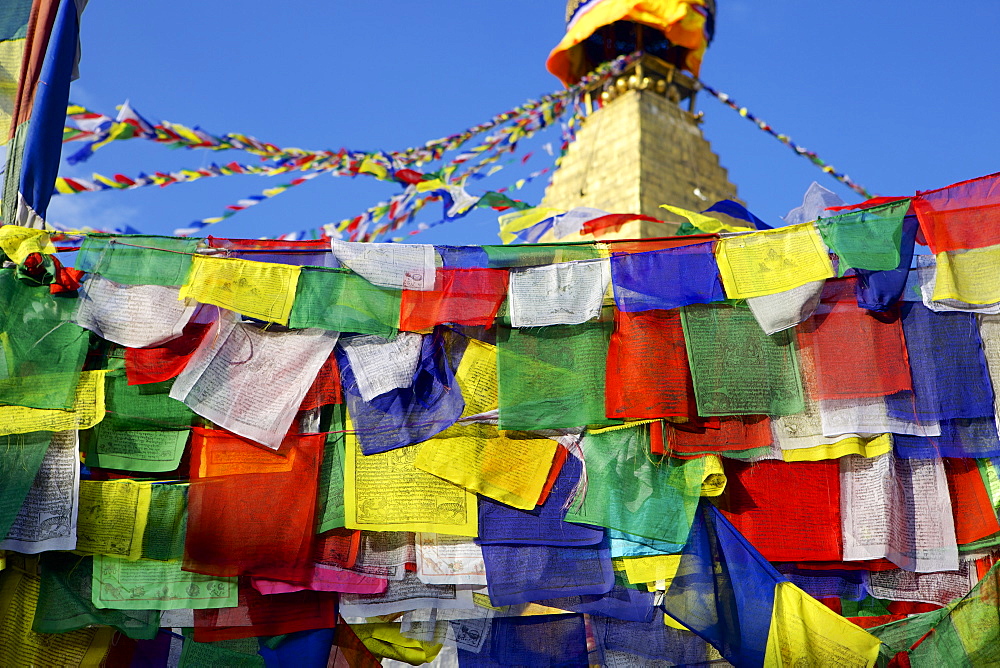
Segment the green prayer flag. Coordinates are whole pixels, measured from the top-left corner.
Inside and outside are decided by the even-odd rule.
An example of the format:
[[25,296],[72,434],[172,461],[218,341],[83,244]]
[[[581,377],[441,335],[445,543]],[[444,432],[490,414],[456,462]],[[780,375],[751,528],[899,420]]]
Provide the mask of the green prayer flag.
[[[174,380],[151,384],[129,385],[124,369],[107,373],[105,380],[105,404],[107,413],[101,424],[109,434],[113,431],[171,431],[184,430],[198,423],[200,418],[184,403],[170,397],[169,392]],[[113,366],[115,359],[108,362]]]
[[684,548],[698,506],[704,474],[704,458],[686,460],[670,457],[653,457],[650,453],[650,440],[648,424],[633,427],[612,429],[595,433],[588,431],[582,441],[587,479],[585,496],[575,500],[565,518],[569,521],[605,527],[671,544],[679,551]]
[[605,417],[605,394],[606,360],[612,323],[604,321],[593,321],[578,325],[559,325],[536,328],[515,328],[499,325],[497,339],[498,354],[497,361],[499,391],[499,428],[506,430],[531,430],[614,423]]
[[490,245],[482,247],[488,258],[489,268],[495,268],[537,266],[581,260],[601,258],[601,251],[593,244],[533,244],[531,245]]
[[23,434],[11,435],[0,437],[0,447],[2,451],[0,458],[0,536],[6,537],[18,515],[39,470],[53,436],[52,432],[34,432]]
[[127,430],[117,430],[101,422],[85,438],[85,463],[89,466],[140,472],[162,472],[173,471],[178,467],[190,435],[190,430],[171,431]]
[[201,240],[194,238],[186,238],[142,235],[87,234],[74,262],[77,269],[91,273],[95,273],[118,283],[128,285],[147,285],[178,286],[184,284],[191,265],[192,255],[197,249]]
[[699,415],[712,416],[764,414],[781,416],[800,413],[805,409],[793,333],[788,329],[769,336],[765,334],[747,305],[700,304],[682,307],[681,312],[683,329]]
[[150,503],[146,529],[143,537],[142,558],[162,561],[182,559],[184,554],[186,526],[187,522],[187,502],[188,484],[156,484],[151,487]]
[[292,328],[320,328],[334,331],[376,335],[390,339],[395,337],[398,331],[400,314],[401,290],[373,285],[363,278],[347,270],[312,267],[303,267],[298,280],[295,299],[288,324]]
[[256,637],[200,643],[193,640],[193,629],[184,629],[184,641],[179,661],[178,668],[203,668],[207,666],[224,666],[228,668],[265,668],[265,661],[258,653],[260,644]]
[[345,516],[344,501],[344,480],[345,442],[346,444],[344,405],[333,406],[332,415],[319,474],[317,505],[317,520],[316,533],[320,534],[335,528],[344,527]]
[[17,279],[13,269],[2,269],[0,273],[0,374],[0,404],[24,406],[43,409],[70,410],[73,406],[75,393],[90,341],[89,332],[69,321],[79,304],[76,298],[50,294],[48,286],[33,286]]
[[238,605],[238,586],[236,577],[220,577],[189,572],[182,570],[182,562],[139,560],[133,561],[105,555],[95,555],[94,560],[92,594],[92,602],[96,608],[112,608],[118,610],[153,610],[198,609],[233,607]]
[[160,612],[152,610],[139,610],[97,609],[92,602],[93,558],[89,556],[81,556],[66,552],[46,552],[40,556],[40,587],[39,598],[32,627],[37,633],[63,633],[85,627],[92,624],[114,626],[133,639],[151,639],[159,632]]
[[848,268],[882,271],[896,269],[900,261],[900,247],[903,222],[911,201],[907,199],[867,209],[849,212],[828,218],[818,219],[815,224],[827,246],[840,258],[839,275],[843,276]]

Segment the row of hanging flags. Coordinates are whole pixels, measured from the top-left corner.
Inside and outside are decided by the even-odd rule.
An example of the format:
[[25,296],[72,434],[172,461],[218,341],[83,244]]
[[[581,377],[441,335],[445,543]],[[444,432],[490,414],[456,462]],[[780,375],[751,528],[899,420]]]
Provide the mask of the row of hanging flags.
[[[179,236],[199,235],[207,227],[324,174],[354,177],[364,175],[403,186],[403,191],[351,218],[317,228],[285,233],[277,238],[293,239],[340,238],[352,241],[377,241],[410,225],[407,235],[390,237],[397,242],[436,225],[459,219],[477,208],[491,208],[498,211],[531,207],[509,196],[539,178],[549,176],[558,165],[581,122],[580,93],[618,75],[639,56],[635,53],[605,64],[566,90],[533,100],[460,133],[398,152],[324,151],[283,148],[237,132],[219,135],[167,121],[152,124],[125,101],[115,118],[72,104],[67,108],[68,125],[64,128],[63,141],[84,143],[66,159],[71,166],[85,161],[96,151],[116,141],[141,138],[173,148],[244,151],[261,159],[260,164],[237,162],[149,174],[107,176],[95,173],[89,178],[57,177],[55,191],[64,195],[111,190],[126,190],[155,185],[160,187],[214,177],[247,174],[275,177],[287,174],[299,175],[229,205],[221,215],[198,220],[174,231]],[[562,121],[561,147],[554,165],[535,170],[508,186],[479,195],[469,194],[467,187],[505,168],[499,161],[515,152],[520,143]],[[729,96],[703,83],[702,88],[833,178],[868,199],[872,193],[820,158],[732,101]],[[439,222],[412,224],[428,202],[443,201],[443,215]],[[429,172],[419,170],[433,162],[443,162],[439,169]],[[54,224],[70,240],[76,230]],[[468,142],[487,132],[482,142],[467,148]],[[526,163],[533,154],[527,154],[519,162]],[[446,154],[457,151],[446,161]]]
[[[323,174],[338,176],[367,176],[401,185],[404,191],[366,210],[361,215],[316,229],[283,235],[298,238],[337,236],[354,241],[372,241],[409,223],[431,201],[444,201],[443,223],[463,216],[476,207],[488,207],[499,211],[530,206],[510,198],[506,193],[519,190],[532,181],[551,172],[550,167],[534,171],[505,188],[474,196],[467,192],[466,185],[502,170],[501,159],[517,150],[519,143],[569,116],[563,124],[562,151],[567,147],[579,122],[578,98],[582,89],[620,73],[635,57],[630,55],[606,64],[574,86],[526,103],[467,130],[420,146],[394,152],[325,151],[282,148],[239,133],[216,134],[166,121],[153,124],[126,103],[121,106],[115,119],[73,104],[66,111],[70,123],[64,129],[63,142],[84,142],[84,146],[66,158],[71,165],[85,161],[96,151],[115,141],[142,138],[174,148],[220,150],[241,150],[262,159],[260,164],[234,162],[166,173],[105,176],[94,173],[90,179],[58,177],[55,188],[60,194],[131,189],[153,185],[164,186],[212,177],[245,174],[276,176],[295,172],[302,175],[231,205],[222,215],[198,220],[174,232],[179,235],[199,234],[204,228]],[[429,163],[443,161],[447,153],[458,151],[437,170],[430,173],[418,171]],[[474,146],[467,144],[485,133],[485,138]],[[425,223],[413,232],[428,228]]]
[[[699,213],[667,207],[686,221],[676,235],[655,239],[475,246],[227,239],[87,234],[71,268],[61,264],[47,231],[0,226],[0,248],[11,263],[0,271],[0,435],[9,439],[0,466],[0,535],[8,566],[0,576],[0,663],[47,665],[172,665],[317,665],[375,666],[382,659],[470,666],[700,664],[722,659],[739,666],[992,665],[1000,644],[996,557],[1000,550],[1000,444],[996,387],[1000,378],[1000,233],[1000,173],[935,190],[847,206],[817,185],[776,229],[729,201]],[[567,212],[534,209],[504,214],[501,233],[510,241],[612,231],[637,216],[579,209]]]

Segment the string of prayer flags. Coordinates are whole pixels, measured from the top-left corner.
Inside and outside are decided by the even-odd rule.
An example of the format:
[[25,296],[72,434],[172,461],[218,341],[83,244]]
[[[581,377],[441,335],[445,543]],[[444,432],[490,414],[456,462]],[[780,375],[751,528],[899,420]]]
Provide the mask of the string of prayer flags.
[[[970,297],[991,266],[990,246],[911,257],[917,222],[896,197],[830,209],[792,228],[659,239],[476,247],[418,246],[379,249],[321,241],[207,240],[95,235],[80,254],[90,273],[75,285],[38,254],[0,273],[0,408],[10,431],[0,475],[0,590],[11,573],[38,575],[41,596],[24,611],[53,645],[103,626],[121,631],[105,661],[252,663],[272,661],[343,665],[345,647],[362,662],[459,656],[469,665],[625,662],[677,664],[725,660],[738,665],[873,664],[878,641],[863,629],[938,608],[938,616],[882,638],[914,654],[935,635],[1000,553],[1000,441],[994,385],[1000,353],[996,306]],[[734,240],[786,273],[774,282],[743,257],[762,293],[733,300],[719,263]],[[390,175],[399,167],[378,156],[354,171]],[[206,272],[228,284],[221,299],[201,278]],[[281,293],[289,327],[267,300]],[[837,255],[845,276],[833,277],[830,252]],[[966,650],[947,644],[944,665]],[[960,293],[939,299],[951,279]],[[441,175],[437,190],[461,182]],[[193,629],[176,637],[161,628]]]
[[743,299],[786,291],[811,282],[833,277],[834,271],[825,245],[816,227],[808,223],[722,238],[717,242],[715,251],[720,275],[728,299]]

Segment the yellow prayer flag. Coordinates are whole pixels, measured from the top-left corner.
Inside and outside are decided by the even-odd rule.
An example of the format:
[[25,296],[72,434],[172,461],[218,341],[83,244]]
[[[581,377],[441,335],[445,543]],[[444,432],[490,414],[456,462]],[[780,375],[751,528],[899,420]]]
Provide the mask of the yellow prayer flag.
[[[0,435],[20,434],[38,431],[58,431],[88,429],[99,423],[105,417],[105,381],[106,370],[82,371],[75,393],[72,410],[40,409],[18,406],[0,406]],[[30,376],[31,382],[44,383],[46,375]],[[60,375],[60,382],[64,381]]]
[[221,258],[195,255],[185,283],[180,290],[179,299],[191,298],[203,303],[216,305],[258,319],[287,325],[289,316],[295,296],[300,270],[298,266],[251,261],[233,258]]
[[709,454],[703,457],[704,465],[704,471],[701,492],[701,496],[712,497],[721,495],[725,489],[727,481],[721,459],[718,455]]
[[0,658],[0,666],[69,666],[88,668],[101,666],[107,654],[111,642],[116,632],[114,628],[105,626],[91,626],[55,635],[35,632],[32,628],[40,592],[40,577],[17,568],[11,568],[0,573]]
[[344,510],[346,528],[373,531],[421,531],[474,537],[478,535],[478,514],[477,497],[463,489],[415,467],[414,463],[421,446],[414,445],[366,456],[362,453],[348,416],[346,423],[345,450]]
[[749,231],[755,229],[747,225],[745,226],[738,226],[730,224],[713,217],[700,213],[693,212],[682,208],[664,204],[659,207],[688,220],[692,225],[702,232],[706,233],[735,232]]
[[817,229],[812,222],[788,227],[761,231],[720,239],[716,246],[716,257],[721,277],[728,299],[743,299],[782,292],[798,287],[807,283],[833,277],[834,271],[828,252]]
[[148,517],[151,495],[151,483],[124,479],[108,481],[81,481],[80,492],[77,537],[77,551],[88,554],[104,554],[134,561],[142,557],[142,544]]
[[379,179],[385,180],[388,176],[388,170],[382,165],[378,163],[369,156],[366,156],[362,161],[358,169],[358,173],[362,173],[374,175]]
[[638,557],[626,557],[621,559],[628,582],[632,584],[643,584],[661,581],[665,582],[668,589],[680,565],[681,554],[661,555]]
[[807,448],[795,448],[782,451],[782,457],[785,462],[813,461],[836,459],[849,455],[858,455],[868,458],[874,458],[892,450],[892,442],[890,434],[882,434],[876,436],[864,437],[856,436],[848,437],[831,444],[823,444]]
[[16,264],[22,264],[30,253],[40,253],[51,254],[57,252],[46,230],[28,228],[16,225],[1,225],[0,230],[0,249]]
[[474,339],[470,339],[455,375],[465,403],[465,408],[461,417],[466,417],[497,409],[498,401],[497,347]]
[[504,214],[498,217],[500,228],[499,235],[503,244],[510,244],[516,237],[515,233],[528,228],[546,219],[562,213],[562,210],[546,207],[537,207]]
[[399,623],[372,623],[353,625],[351,628],[367,649],[379,658],[386,658],[414,665],[420,665],[433,661],[443,648],[442,644],[415,639],[402,635]]
[[775,587],[774,603],[765,653],[764,666],[778,668],[802,666],[873,666],[879,654],[880,641],[876,637],[837,614],[790,582],[778,582]]
[[936,273],[933,300],[953,299],[972,304],[991,304],[1000,302],[1000,273],[997,269],[1000,264],[1000,245],[976,249],[943,252],[936,255]]
[[478,424],[454,425],[421,445],[413,466],[450,482],[515,508],[530,510],[535,508],[549,473],[558,444],[552,439],[523,432],[503,431],[492,425]]

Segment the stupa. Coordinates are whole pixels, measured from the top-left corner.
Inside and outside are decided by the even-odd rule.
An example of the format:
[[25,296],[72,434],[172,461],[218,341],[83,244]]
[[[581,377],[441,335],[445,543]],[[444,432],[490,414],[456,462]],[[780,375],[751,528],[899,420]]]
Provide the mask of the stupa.
[[[698,212],[723,199],[737,199],[737,190],[701,130],[702,115],[696,112],[697,76],[703,54],[714,36],[716,0],[570,0],[567,6],[567,31],[547,60],[548,70],[570,86],[594,68],[623,54],[641,53],[620,75],[585,92],[583,100],[587,115],[548,186],[541,206],[567,210],[577,207],[592,207],[614,213],[635,213],[674,223],[682,220],[659,207],[665,203]],[[671,234],[677,227],[638,219],[601,238],[645,238]],[[561,240],[578,240],[591,237],[571,236]]]

